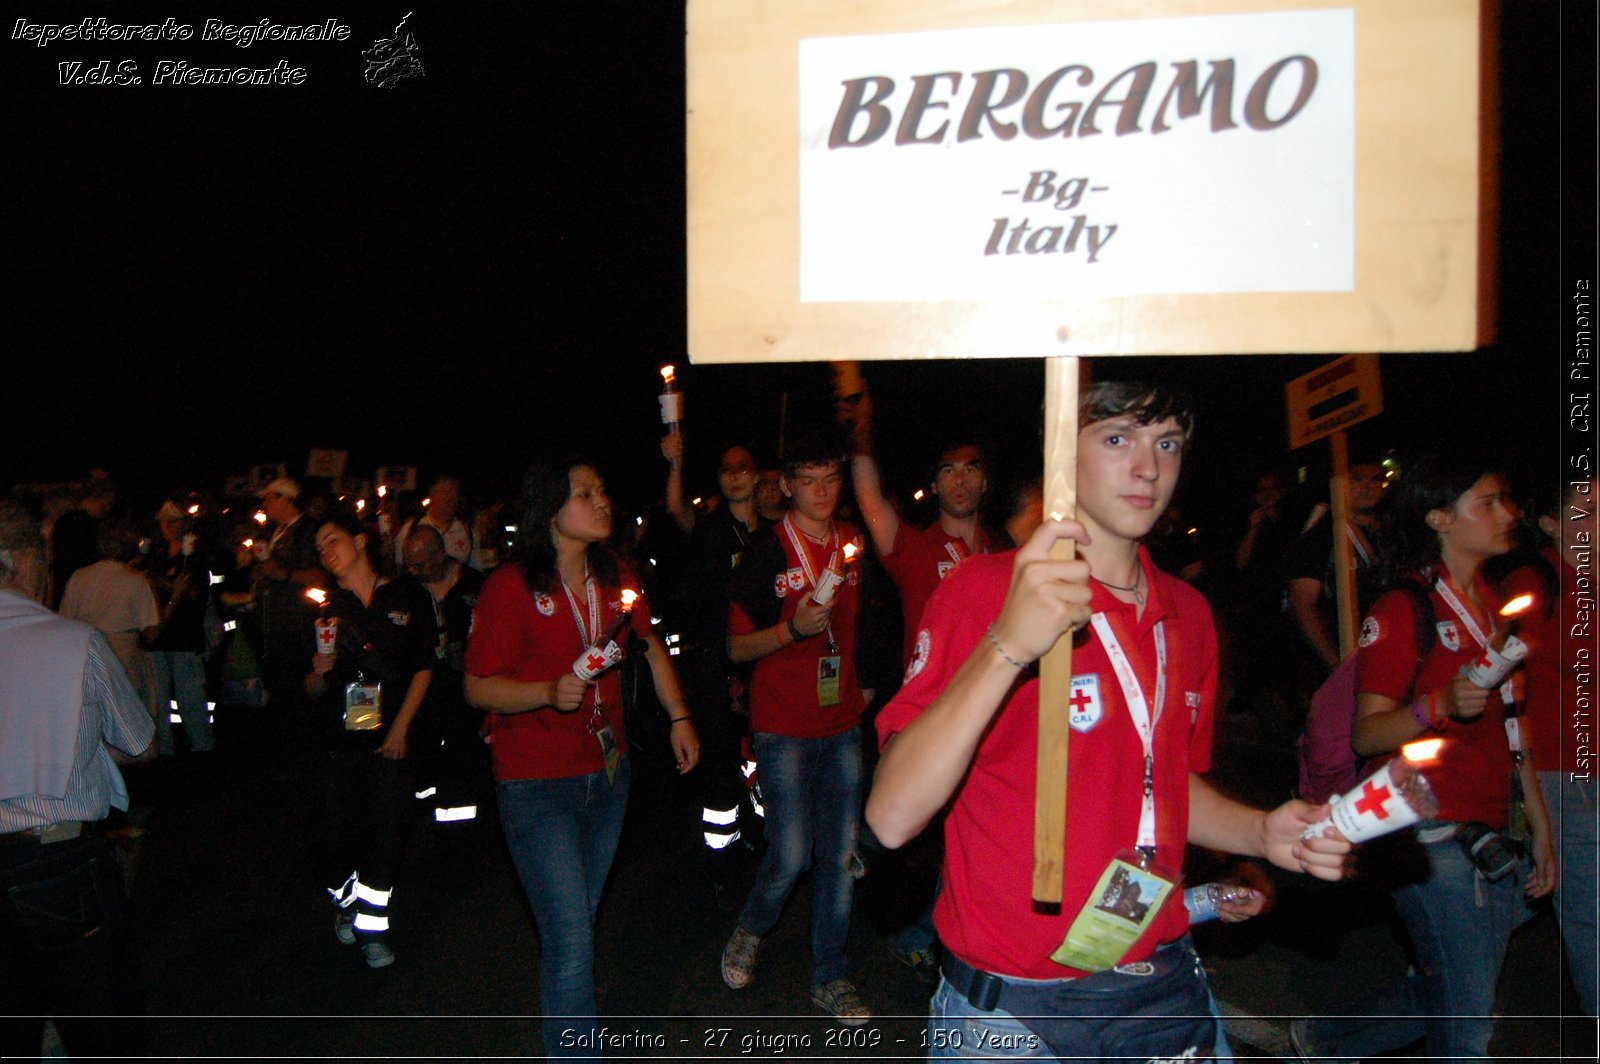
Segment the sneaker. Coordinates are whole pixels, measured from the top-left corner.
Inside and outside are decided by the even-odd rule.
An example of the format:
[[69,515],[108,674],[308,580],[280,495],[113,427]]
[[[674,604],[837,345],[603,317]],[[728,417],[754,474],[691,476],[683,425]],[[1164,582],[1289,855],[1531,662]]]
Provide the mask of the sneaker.
[[354,926],[354,913],[352,909],[337,909],[334,930],[337,940],[344,945],[352,945],[357,941]]
[[919,981],[931,985],[937,983],[940,972],[939,962],[931,947],[920,947],[909,951],[891,950],[893,956],[901,963],[911,969]]
[[726,985],[735,990],[743,989],[753,981],[757,952],[761,942],[760,938],[741,929],[736,929],[723,950],[721,961],[721,974]]
[[362,950],[366,964],[369,968],[376,969],[387,967],[395,962],[395,954],[385,937],[376,937],[365,941],[362,945]]
[[811,997],[815,1005],[831,1014],[846,1026],[856,1026],[867,1023],[872,1017],[871,1011],[862,1000],[857,986],[847,978],[840,978],[818,987],[813,988]]

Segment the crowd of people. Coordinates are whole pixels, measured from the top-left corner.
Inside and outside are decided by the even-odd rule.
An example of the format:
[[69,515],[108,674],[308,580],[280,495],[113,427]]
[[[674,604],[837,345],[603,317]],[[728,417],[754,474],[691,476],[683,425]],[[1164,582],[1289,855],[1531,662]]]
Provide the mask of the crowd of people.
[[[1227,1057],[1227,1038],[1188,927],[1198,919],[1247,920],[1271,902],[1271,870],[1335,881],[1347,876],[1353,844],[1321,825],[1329,807],[1295,799],[1261,810],[1229,798],[1211,776],[1220,725],[1291,739],[1340,657],[1334,554],[1345,539],[1355,555],[1361,628],[1351,744],[1375,766],[1419,736],[1444,740],[1428,772],[1440,808],[1413,830],[1366,847],[1363,867],[1381,869],[1409,936],[1415,974],[1351,1016],[1296,1022],[1294,1044],[1306,1057],[1352,1059],[1424,1039],[1432,1056],[1484,1056],[1493,1030],[1494,985],[1512,929],[1554,892],[1577,993],[1590,1015],[1595,1003],[1595,792],[1562,728],[1575,677],[1557,663],[1559,599],[1590,585],[1594,481],[1579,481],[1538,508],[1541,554],[1497,465],[1462,452],[1352,464],[1343,528],[1325,503],[1296,513],[1283,476],[1264,471],[1237,531],[1199,550],[1171,506],[1197,419],[1188,399],[1161,386],[1116,381],[1087,388],[1080,403],[1075,517],[1047,517],[1031,470],[999,475],[980,440],[932,442],[923,486],[936,515],[921,529],[885,484],[874,447],[872,396],[857,377],[830,422],[790,432],[778,468],[765,473],[748,443],[721,440],[714,499],[690,502],[683,436],[662,439],[663,503],[646,523],[621,522],[606,489],[607,456],[548,454],[533,461],[516,502],[467,510],[457,475],[435,475],[411,514],[395,493],[368,505],[279,476],[237,515],[196,494],[122,507],[110,477],[93,475],[72,499],[10,500],[0,511],[0,868],[6,886],[4,984],[41,1017],[138,1013],[131,958],[119,952],[122,884],[100,826],[128,801],[116,761],[213,756],[212,703],[265,707],[239,741],[300,750],[319,766],[319,871],[335,936],[375,969],[396,963],[390,908],[419,801],[441,824],[494,809],[537,926],[545,1052],[587,1053],[596,1027],[595,924],[635,771],[630,730],[658,711],[673,765],[699,796],[704,869],[731,921],[719,976],[735,992],[759,978],[762,948],[810,873],[811,1004],[848,1025],[874,1015],[846,957],[856,883],[881,854],[930,833],[944,852],[933,899],[893,935],[894,954],[929,984],[931,1054],[959,1060],[978,1045],[1052,1059]],[[1072,642],[1063,902],[1051,913],[1030,903],[1041,659],[1063,638]],[[46,947],[14,898],[53,899],[65,873],[105,885],[72,948]],[[1518,621],[1530,658],[1505,686],[1475,686],[1462,669],[1507,630],[1501,600],[1526,592],[1536,605]],[[1197,850],[1247,860],[1218,890],[1184,876]],[[86,1019],[60,1025],[67,1047],[135,1047]],[[6,1049],[37,1047],[38,1028],[9,1023]],[[751,883],[737,873],[742,854],[757,855]],[[1486,837],[1510,863],[1490,866]]]

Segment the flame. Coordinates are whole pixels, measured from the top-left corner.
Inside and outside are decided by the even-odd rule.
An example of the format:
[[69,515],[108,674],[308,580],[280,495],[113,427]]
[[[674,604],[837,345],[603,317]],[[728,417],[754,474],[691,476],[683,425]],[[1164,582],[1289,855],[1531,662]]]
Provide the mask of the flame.
[[431,505],[431,497],[428,497],[421,500],[421,506],[425,509]]
[[631,589],[621,589],[620,594],[622,609],[626,611],[631,609],[638,598],[638,593]]
[[313,587],[306,590],[305,597],[319,606],[325,605],[327,600],[327,592],[320,588]]
[[253,519],[260,525],[266,525],[268,518],[264,511],[257,510],[253,516]]
[[198,514],[200,509],[199,504],[191,504],[187,511],[190,516],[194,516]]
[[246,548],[253,548],[254,544],[254,540],[251,538],[247,538],[242,541],[242,546]]
[[1500,616],[1509,618],[1519,615],[1533,605],[1535,597],[1531,594],[1524,594],[1514,598],[1505,604],[1500,611]]
[[858,550],[853,543],[845,543],[842,549],[845,564],[849,564],[853,559]]
[[660,372],[665,384],[669,386],[675,382],[675,367],[669,364],[661,367]]
[[1443,739],[1434,738],[1416,741],[1403,745],[1400,750],[1401,755],[1407,760],[1415,764],[1423,764],[1431,762],[1437,758],[1439,750],[1444,743]]
[[914,493],[913,497],[914,501],[921,501],[925,496],[925,492],[920,489]]
[[358,512],[363,512],[367,504],[365,498],[356,500],[355,507]]
[[377,493],[380,498],[386,497],[388,490],[386,485],[382,485],[380,484],[377,489]]

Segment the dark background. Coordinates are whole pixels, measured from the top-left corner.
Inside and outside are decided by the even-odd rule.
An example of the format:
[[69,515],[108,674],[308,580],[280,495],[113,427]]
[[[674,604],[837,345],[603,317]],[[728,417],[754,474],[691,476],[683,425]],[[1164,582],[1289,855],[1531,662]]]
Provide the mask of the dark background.
[[[568,3],[170,3],[159,5],[16,4],[11,19],[191,22],[198,36],[184,43],[4,43],[3,78],[12,186],[4,215],[6,408],[0,486],[79,479],[90,466],[105,466],[136,496],[216,484],[222,476],[280,460],[301,474],[309,447],[349,449],[356,474],[383,464],[456,467],[479,498],[508,494],[533,450],[563,440],[594,452],[626,505],[644,505],[660,491],[656,367],[674,361],[687,392],[693,490],[709,493],[716,444],[742,436],[771,464],[784,393],[792,421],[826,401],[827,366],[688,367],[685,353],[683,7],[669,1]],[[1523,479],[1557,475],[1567,267],[1593,277],[1593,4],[1510,0],[1501,12],[1499,343],[1473,355],[1397,354],[1383,358],[1387,414],[1353,431],[1355,449],[1418,449],[1464,434],[1495,440]],[[1099,360],[1096,375],[1160,377],[1190,386],[1201,401],[1200,443],[1186,478],[1186,509],[1202,511],[1239,500],[1259,465],[1325,466],[1326,445],[1286,452],[1282,385],[1325,360],[1321,357]],[[990,436],[1002,463],[1037,466],[1043,369],[1037,360],[870,365],[889,479],[906,492],[930,441],[954,423]],[[162,57],[202,66],[271,66],[283,58],[309,72],[303,86],[158,86],[148,83]],[[353,29],[345,43],[200,43],[205,18],[248,23],[263,17],[290,24],[336,18]],[[365,83],[361,53],[408,13],[426,74],[384,90]],[[145,85],[59,86],[57,62],[136,59]],[[1562,64],[1563,32],[1589,59]]]

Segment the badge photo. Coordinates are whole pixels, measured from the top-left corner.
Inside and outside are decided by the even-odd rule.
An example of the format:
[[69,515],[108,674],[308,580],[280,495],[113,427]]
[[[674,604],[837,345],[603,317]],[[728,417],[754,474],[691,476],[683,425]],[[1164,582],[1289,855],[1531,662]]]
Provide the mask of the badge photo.
[[1069,724],[1072,729],[1081,733],[1085,733],[1093,729],[1103,717],[1103,708],[1097,673],[1083,676],[1073,676],[1071,683],[1071,692],[1069,700]]
[[1461,644],[1459,630],[1456,621],[1438,621],[1436,627],[1439,642],[1449,651],[1455,652],[1460,650]]

